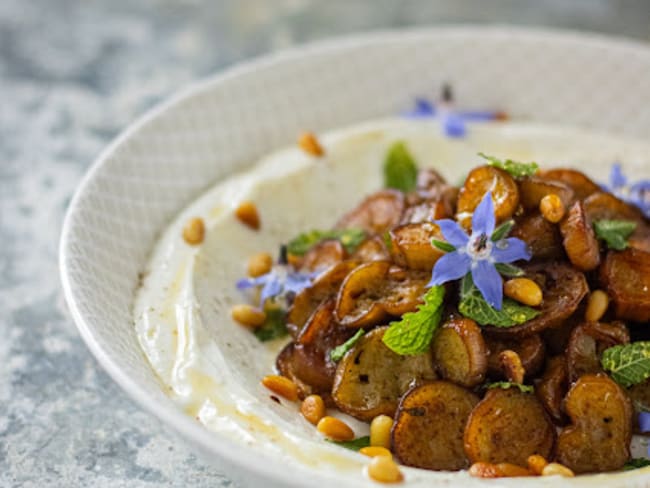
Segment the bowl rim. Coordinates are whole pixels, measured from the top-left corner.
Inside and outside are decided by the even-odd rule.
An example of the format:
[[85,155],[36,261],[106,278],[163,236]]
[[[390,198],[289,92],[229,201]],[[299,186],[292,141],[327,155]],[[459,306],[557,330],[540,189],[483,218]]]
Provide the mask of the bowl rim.
[[[231,65],[211,75],[185,85],[146,111],[123,129],[96,157],[79,182],[67,209],[63,223],[58,252],[60,277],[65,300],[72,318],[84,342],[103,369],[138,406],[159,419],[165,428],[199,446],[206,452],[214,453],[233,466],[288,486],[308,486],[326,478],[322,474],[312,473],[312,479],[297,481],[295,473],[282,468],[281,463],[265,462],[278,459],[258,450],[255,463],[248,463],[250,448],[210,431],[172,404],[160,405],[152,402],[147,392],[134,380],[96,339],[91,326],[79,307],[75,293],[75,284],[68,267],[71,251],[69,246],[71,233],[79,218],[79,202],[100,169],[118,148],[148,123],[184,101],[231,79],[251,74],[259,69],[313,55],[321,55],[360,46],[387,43],[411,42],[439,35],[461,35],[478,36],[486,34],[505,34],[532,40],[552,40],[584,44],[594,48],[614,46],[649,55],[650,45],[640,40],[598,33],[556,28],[515,26],[504,24],[484,24],[456,23],[429,27],[382,29],[312,41],[276,52],[263,54]],[[649,468],[636,471],[640,473],[650,473]]]

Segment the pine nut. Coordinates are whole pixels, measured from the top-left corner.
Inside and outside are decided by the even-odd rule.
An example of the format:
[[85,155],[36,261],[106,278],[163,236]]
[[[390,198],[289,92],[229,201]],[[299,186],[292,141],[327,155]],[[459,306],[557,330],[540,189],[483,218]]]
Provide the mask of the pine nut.
[[387,449],[383,447],[377,446],[370,446],[359,449],[360,453],[369,457],[383,456],[392,457],[392,453]]
[[548,221],[552,223],[556,223],[560,222],[566,213],[566,209],[560,197],[555,194],[548,194],[542,198],[539,205],[539,209],[543,217]]
[[266,274],[271,271],[273,264],[273,260],[272,256],[268,253],[263,252],[254,255],[250,257],[248,262],[247,269],[248,275],[252,277],[258,277]]
[[375,456],[370,462],[367,468],[368,476],[375,481],[386,483],[394,483],[402,481],[403,476],[398,466],[391,457],[383,456]]
[[541,475],[544,468],[548,465],[548,461],[544,457],[540,455],[532,455],[527,458],[527,464],[529,469],[533,474],[537,475]]
[[485,478],[517,477],[531,476],[532,473],[527,469],[510,463],[500,463],[496,464],[484,462],[477,462],[472,465],[469,470],[469,474],[474,477]]
[[334,417],[329,416],[325,416],[317,423],[317,430],[328,438],[337,441],[349,441],[354,439],[355,435],[352,429],[344,422]]
[[202,219],[197,217],[189,219],[184,228],[182,234],[185,242],[191,245],[197,245],[202,243],[204,239],[205,235],[205,227],[204,223]]
[[499,360],[507,380],[514,383],[523,384],[525,374],[525,370],[519,356],[515,351],[509,350],[504,350],[499,355]]
[[233,319],[242,325],[253,328],[257,328],[264,324],[266,319],[266,315],[263,311],[248,304],[240,304],[232,307],[231,311],[231,315]]
[[515,278],[507,281],[504,285],[504,294],[512,299],[529,306],[535,307],[541,304],[543,297],[541,288],[533,280],[526,278]]
[[298,388],[292,381],[285,377],[276,375],[268,375],[263,378],[261,383],[267,388],[273,392],[291,401],[296,401],[298,398]]
[[370,445],[373,446],[383,447],[390,450],[391,438],[390,440],[392,425],[393,427],[393,420],[391,417],[384,415],[380,415],[373,418],[370,427]]
[[235,215],[241,222],[249,227],[254,230],[258,230],[260,227],[260,220],[258,212],[255,204],[249,201],[243,201],[235,211]]
[[305,132],[299,137],[298,144],[302,150],[311,155],[316,156],[321,156],[324,154],[324,150],[317,139],[313,133],[309,132]]
[[304,399],[301,405],[301,413],[305,419],[314,425],[317,425],[320,420],[325,416],[326,409],[325,404],[321,396],[317,395],[310,395]]
[[605,314],[609,306],[609,297],[603,290],[595,290],[589,296],[585,314],[585,320],[588,322],[598,322]]
[[565,477],[574,477],[575,475],[573,471],[567,467],[559,463],[552,462],[545,466],[542,472],[542,476],[552,476],[557,475]]

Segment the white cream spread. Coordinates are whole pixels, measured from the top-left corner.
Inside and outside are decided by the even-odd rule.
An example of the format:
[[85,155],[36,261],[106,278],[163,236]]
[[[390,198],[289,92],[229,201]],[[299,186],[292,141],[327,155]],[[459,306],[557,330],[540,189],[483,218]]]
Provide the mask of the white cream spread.
[[[420,166],[436,167],[450,182],[457,183],[468,170],[482,162],[476,152],[525,161],[536,160],[542,167],[567,166],[581,169],[598,181],[606,181],[612,161],[622,161],[630,174],[650,176],[650,144],[572,129],[515,123],[471,124],[464,139],[449,139],[442,134],[437,121],[377,120],[319,136],[326,155],[316,159],[293,146],[263,158],[249,169],[220,182],[181,213],[162,234],[153,251],[134,305],[135,326],[141,347],[168,394],[209,429],[242,442],[276,452],[287,460],[327,471],[333,468],[361,477],[364,457],[324,442],[312,427],[297,412],[297,406],[283,400],[282,405],[273,402],[258,380],[273,371],[275,356],[286,340],[263,344],[230,318],[230,307],[248,298],[235,288],[235,281],[244,276],[247,257],[259,251],[275,252],[279,245],[304,230],[330,227],[344,212],[354,207],[363,197],[382,187],[382,164],[388,147],[397,140],[404,140]],[[241,224],[232,213],[243,200],[253,200],[261,216],[262,228],[256,232]],[[190,246],[183,241],[182,228],[190,217],[201,217],[206,225],[206,238],[200,246]],[[466,474],[410,472],[407,478],[416,481],[462,476],[469,484]],[[347,418],[360,436],[366,433],[367,426]],[[634,442],[634,457],[645,455],[644,442]]]

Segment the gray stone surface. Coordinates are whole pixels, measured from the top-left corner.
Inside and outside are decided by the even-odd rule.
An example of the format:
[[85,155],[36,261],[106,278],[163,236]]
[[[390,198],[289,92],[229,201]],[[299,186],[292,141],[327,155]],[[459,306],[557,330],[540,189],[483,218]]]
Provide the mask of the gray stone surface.
[[544,2],[496,1],[339,1],[293,0],[264,1],[124,0],[1,0],[0,5],[0,486],[180,486],[220,487],[232,485],[228,478],[204,463],[162,429],[157,421],[134,405],[99,368],[79,338],[63,302],[57,270],[57,248],[63,213],[84,171],[106,143],[139,114],[186,83],[242,59],[314,39],[368,29],[453,22],[503,22],[578,28],[650,39],[650,5],[647,1],[549,0]]

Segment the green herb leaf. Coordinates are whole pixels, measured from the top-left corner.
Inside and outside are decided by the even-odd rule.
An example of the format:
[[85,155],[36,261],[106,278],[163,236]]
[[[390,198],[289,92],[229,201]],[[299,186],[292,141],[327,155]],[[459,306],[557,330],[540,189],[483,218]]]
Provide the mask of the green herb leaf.
[[452,245],[445,241],[441,241],[436,239],[432,239],[431,242],[433,246],[442,251],[447,252],[452,252],[456,250],[456,248]]
[[445,291],[444,286],[434,286],[427,291],[423,297],[425,303],[419,306],[417,311],[404,314],[400,321],[392,322],[382,338],[384,344],[399,355],[415,355],[427,352],[434,334],[439,325],[442,314]]
[[525,275],[524,270],[514,265],[505,263],[495,263],[495,268],[501,275],[509,277],[519,277]]
[[534,387],[529,385],[525,385],[518,383],[502,381],[500,382],[495,382],[485,385],[485,389],[494,389],[498,388],[503,389],[507,389],[515,387],[519,389],[522,393],[534,393]]
[[300,256],[304,255],[308,251],[315,245],[324,240],[329,239],[336,239],[340,241],[348,253],[352,253],[366,238],[366,234],[363,229],[352,228],[346,229],[327,230],[323,231],[319,230],[312,230],[299,235],[287,244],[287,250],[289,254]]
[[255,335],[261,342],[265,342],[286,336],[288,332],[286,325],[286,311],[280,308],[268,308],[265,310],[266,314],[266,318],[263,325],[253,331]]
[[642,458],[633,458],[628,461],[621,469],[625,471],[637,469],[650,466],[650,459]]
[[490,325],[498,327],[509,327],[524,323],[538,316],[540,312],[532,308],[520,304],[513,300],[506,298],[503,300],[502,309],[498,311],[487,303],[478,289],[474,284],[469,273],[463,279],[461,287],[461,299],[458,308],[460,313],[464,316],[472,319],[481,325]]
[[511,231],[515,223],[512,219],[505,222],[496,228],[490,237],[493,242],[497,242],[507,237]]
[[497,167],[507,172],[515,178],[519,178],[531,176],[535,174],[538,171],[539,167],[536,162],[522,163],[508,159],[504,161],[492,156],[489,156],[483,153],[478,153],[478,155],[488,160],[488,164],[491,166]]
[[389,252],[392,250],[393,245],[391,236],[389,231],[385,231],[382,236],[382,239],[384,244],[386,248]]
[[355,439],[351,441],[337,441],[326,439],[327,441],[340,446],[354,451],[358,451],[363,448],[370,446],[370,436],[364,436]]
[[352,337],[342,344],[338,346],[331,350],[330,355],[331,360],[335,362],[340,361],[347,352],[354,347],[354,346],[365,333],[364,329],[359,329]]
[[622,386],[627,387],[643,382],[650,377],[650,341],[639,341],[628,344],[613,346],[604,351],[601,358],[602,368],[609,372],[612,378]]
[[406,192],[412,191],[416,188],[417,180],[417,166],[413,158],[409,152],[404,142],[400,141],[395,143],[389,148],[384,164],[384,186],[388,188],[392,188]]
[[605,242],[610,250],[611,249],[621,251],[628,247],[628,239],[637,227],[636,223],[632,221],[620,220],[599,220],[594,222],[593,226],[597,237]]

